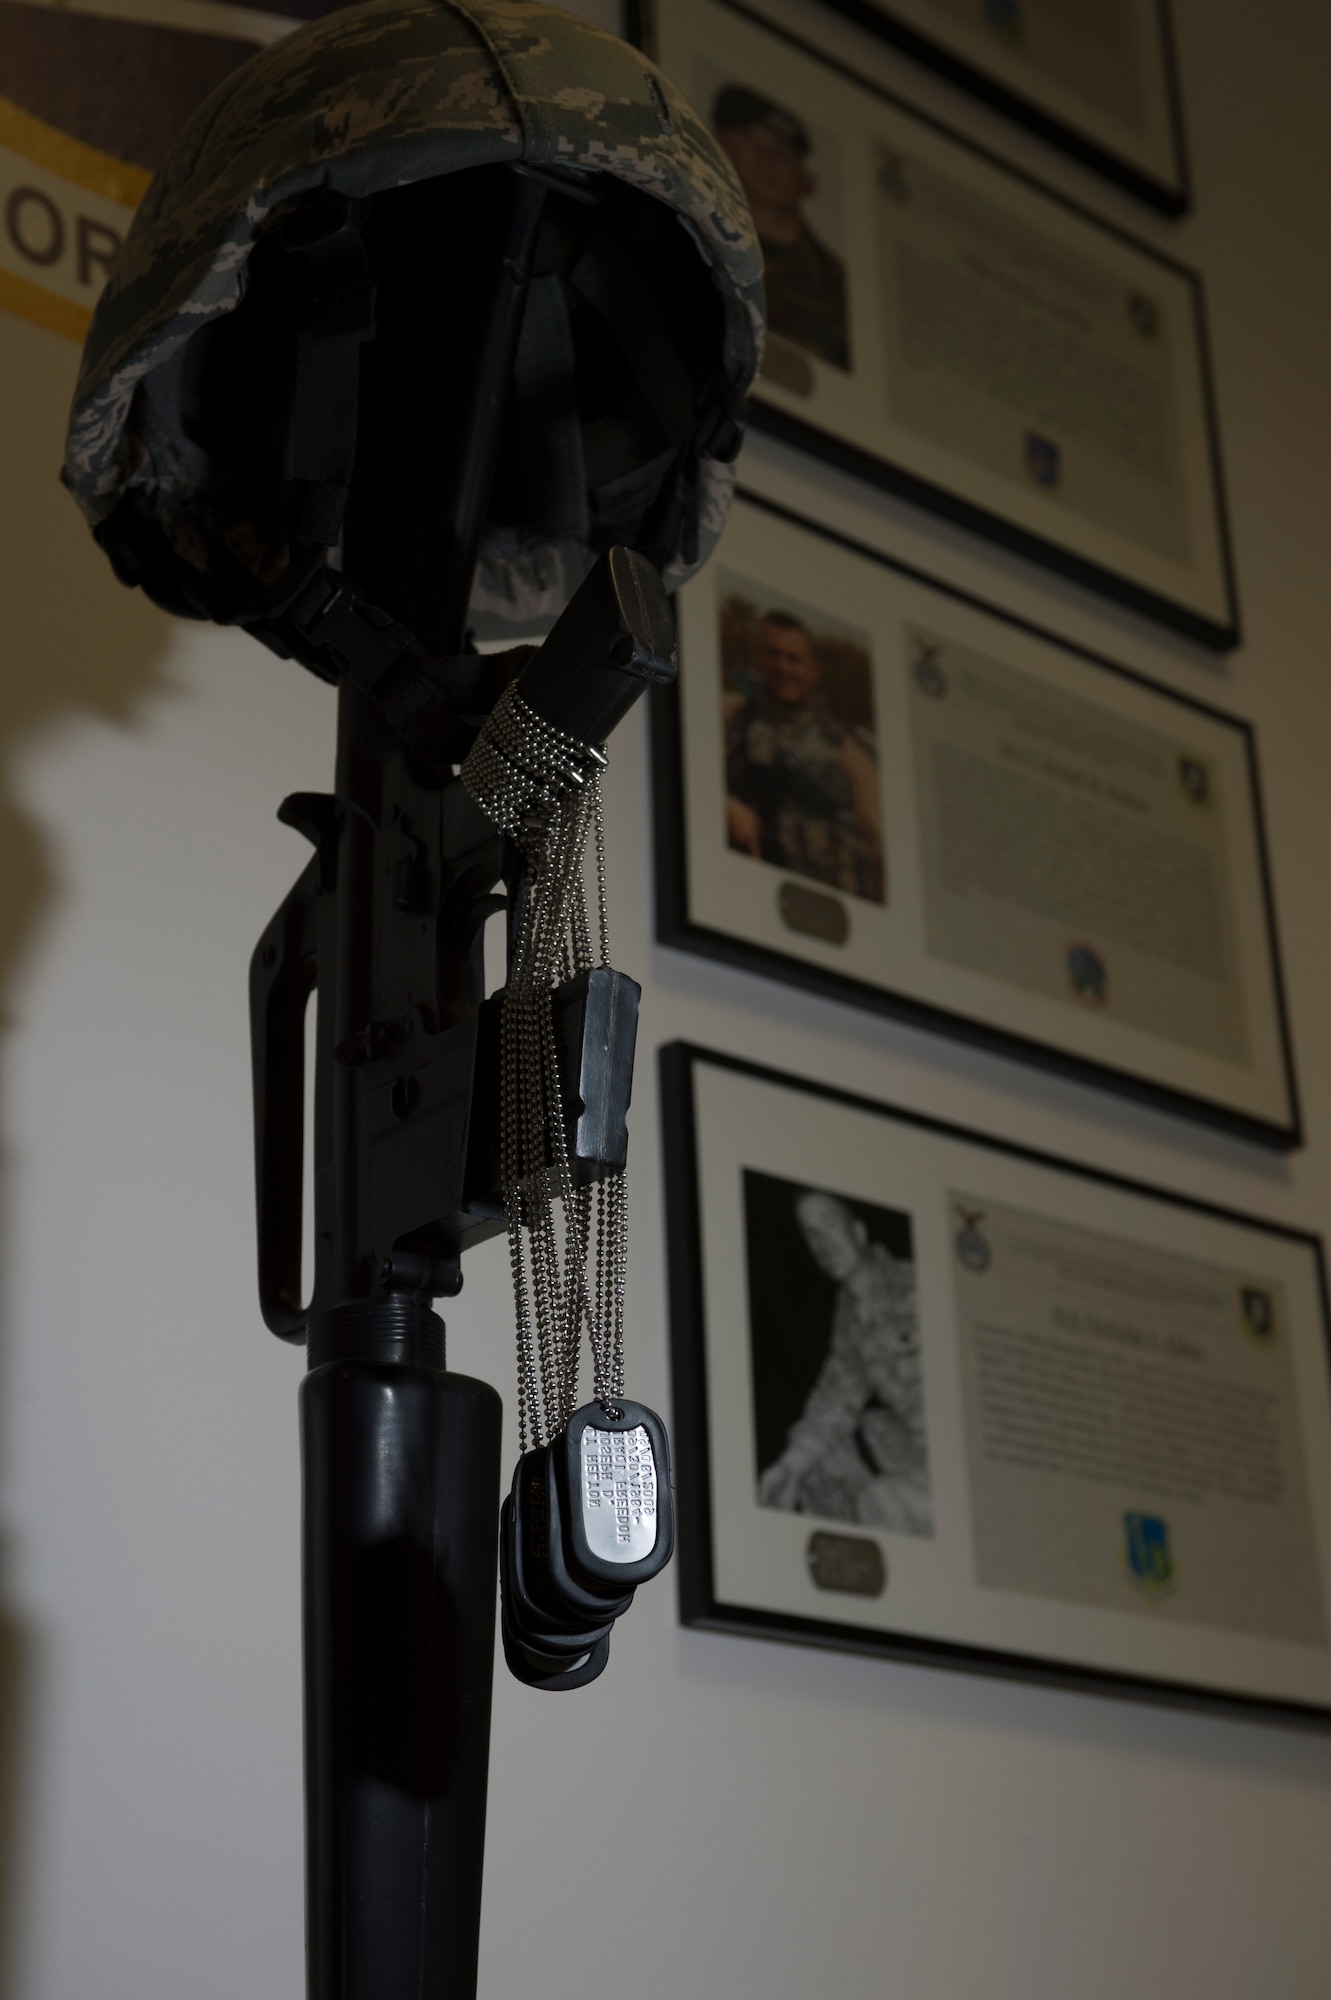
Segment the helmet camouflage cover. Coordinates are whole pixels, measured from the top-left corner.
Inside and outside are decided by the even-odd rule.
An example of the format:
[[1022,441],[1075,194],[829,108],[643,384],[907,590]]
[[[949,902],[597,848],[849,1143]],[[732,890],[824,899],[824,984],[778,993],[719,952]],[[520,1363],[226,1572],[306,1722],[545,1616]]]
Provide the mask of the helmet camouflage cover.
[[[723,307],[714,372],[729,408],[737,408],[757,369],[763,334],[761,257],[743,193],[725,157],[683,97],[642,54],[609,33],[532,0],[366,0],[298,30],[241,65],[192,119],[148,188],[90,327],[71,415],[63,477],[94,530],[126,504],[164,529],[177,561],[207,571],[209,550],[190,522],[192,490],[203,476],[187,441],[144,414],[143,385],[174,361],[194,334],[234,311],[244,298],[253,247],[293,203],[327,188],[353,201],[468,168],[512,163],[609,175],[673,211],[690,235]],[[484,534],[472,604],[482,623],[530,624],[557,614],[594,557],[579,536],[521,533],[490,524]],[[705,561],[723,527],[733,485],[734,437],[719,440],[704,427],[685,445],[697,506],[666,560],[667,581],[677,584]]]

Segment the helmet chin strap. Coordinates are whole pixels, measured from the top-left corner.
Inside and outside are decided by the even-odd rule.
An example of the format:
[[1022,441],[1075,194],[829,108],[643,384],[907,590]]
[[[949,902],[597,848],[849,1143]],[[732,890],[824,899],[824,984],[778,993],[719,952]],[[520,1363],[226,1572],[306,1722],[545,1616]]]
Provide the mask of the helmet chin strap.
[[281,245],[303,270],[303,294],[288,442],[287,528],[292,542],[299,547],[328,549],[339,544],[355,466],[362,348],[375,336],[376,288],[361,229],[368,205],[329,192],[287,213],[279,227]]
[[321,558],[277,616],[244,621],[247,629],[281,657],[296,657],[327,680],[348,682],[375,701],[407,746],[426,761],[441,766],[458,764],[470,749],[480,725],[503,689],[530,657],[532,647],[524,644],[495,655],[466,654],[443,660],[428,652],[407,626],[367,600],[352,580]]

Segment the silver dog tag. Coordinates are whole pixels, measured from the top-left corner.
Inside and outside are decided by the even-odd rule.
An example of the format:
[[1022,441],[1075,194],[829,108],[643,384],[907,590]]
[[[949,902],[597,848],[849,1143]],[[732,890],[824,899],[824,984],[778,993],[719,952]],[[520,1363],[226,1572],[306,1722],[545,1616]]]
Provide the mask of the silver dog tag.
[[674,1545],[667,1438],[659,1418],[644,1405],[621,1401],[614,1415],[591,1403],[575,1413],[563,1435],[550,1447],[560,1474],[561,1502],[569,1507],[563,1546],[571,1574],[593,1590],[620,1589],[646,1580],[666,1565]]
[[580,1441],[580,1500],[587,1545],[592,1554],[616,1564],[636,1562],[650,1555],[656,1541],[657,1475],[653,1452],[646,1429],[640,1424],[628,1431],[606,1431],[592,1423],[583,1430]]

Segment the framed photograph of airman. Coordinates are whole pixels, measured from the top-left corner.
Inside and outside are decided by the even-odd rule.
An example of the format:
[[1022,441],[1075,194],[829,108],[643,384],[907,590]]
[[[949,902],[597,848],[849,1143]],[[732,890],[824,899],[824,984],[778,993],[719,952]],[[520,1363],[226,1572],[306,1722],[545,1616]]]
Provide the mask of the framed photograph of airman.
[[668,1224],[680,1606],[684,1624],[1063,1683],[1097,1691],[1233,1708],[1326,1726],[1331,1717],[1331,1390],[1323,1248],[1318,1237],[678,1042],[660,1056]]
[[681,675],[653,707],[658,937],[663,942],[976,1042],[1282,1149],[1299,1144],[1301,1129],[1264,837],[1255,741],[1249,726],[741,491],[715,559],[678,594]]
[[1172,30],[1166,0],[828,0],[847,19],[926,64],[1167,215],[1178,216],[1189,207],[1189,186]]
[[1239,631],[1201,283],[1194,272],[1106,223],[908,106],[868,75],[853,75],[827,52],[840,21],[810,0],[762,0],[759,12],[734,0],[672,0],[654,13],[654,53],[717,136],[748,196],[765,258],[769,342],[751,408],[759,428],[1070,576],[1218,651],[1236,645]]

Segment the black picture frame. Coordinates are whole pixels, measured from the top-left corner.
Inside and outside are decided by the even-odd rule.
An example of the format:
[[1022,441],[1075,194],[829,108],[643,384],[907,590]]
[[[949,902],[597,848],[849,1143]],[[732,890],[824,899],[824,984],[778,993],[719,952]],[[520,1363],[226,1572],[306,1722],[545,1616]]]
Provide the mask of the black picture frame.
[[[664,944],[924,1028],[1195,1121],[1277,1152],[1302,1145],[1303,1128],[1278,934],[1255,732],[1247,720],[1147,677],[882,551],[852,540],[741,487],[716,561],[680,594],[681,672],[677,687],[655,692],[651,714],[657,940]],[[1244,946],[1230,949],[1230,976],[1246,985],[1250,1034],[1260,1021],[1265,1081],[1259,1094],[1247,1069],[1212,1070],[1161,1040],[1127,1061],[1110,1049],[1112,1009],[1088,1019],[1083,1008],[1047,1008],[1039,1029],[1016,983],[1005,998],[993,984],[950,1000],[919,934],[903,949],[899,974],[886,980],[849,969],[843,945],[804,938],[772,920],[769,906],[787,878],[779,868],[745,858],[737,865],[755,874],[752,892],[722,891],[723,870],[734,872],[722,825],[722,800],[712,798],[714,763],[697,756],[696,746],[714,733],[723,760],[719,659],[715,650],[700,658],[690,643],[701,631],[706,650],[726,577],[733,568],[779,595],[804,560],[818,574],[822,605],[860,605],[879,584],[886,595],[880,632],[897,631],[913,616],[936,630],[965,631],[964,642],[1019,667],[1028,655],[1046,665],[1080,701],[1131,689],[1137,720],[1192,741],[1233,745],[1236,783],[1245,795],[1231,804],[1245,858]],[[904,664],[886,658],[892,641],[884,637],[872,669],[878,689],[901,686],[896,736],[905,741],[912,697]],[[894,871],[892,780],[885,767],[879,775],[889,879]],[[878,920],[869,905],[836,893],[849,930]],[[897,774],[902,792],[918,783],[914,766]],[[865,597],[855,595],[853,572],[863,574]],[[914,827],[920,808],[898,807]],[[881,714],[878,733],[891,735],[888,716]]]
[[[839,201],[845,228],[847,346],[841,364],[769,331],[768,357],[749,404],[754,428],[1107,597],[1215,652],[1239,645],[1241,622],[1225,491],[1203,282],[1197,272],[916,107],[875,77],[856,72],[819,33],[829,19],[817,0],[783,0],[780,22],[744,0],[673,0],[669,9],[640,14],[637,33],[688,95],[694,70],[722,67],[778,102],[804,106],[811,91],[829,144],[840,159],[855,147],[862,170]],[[1103,299],[1145,300],[1151,326],[1164,325],[1168,334],[1133,393],[1143,409],[1164,397],[1150,475],[1115,455],[1129,448],[1108,428],[1091,440],[1085,409],[1054,414],[990,383],[991,360],[974,359],[974,443],[942,442],[948,417],[921,418],[914,375],[909,408],[892,409],[890,377],[880,365],[890,341],[906,342],[908,328],[891,319],[880,270],[887,268],[875,230],[870,155],[885,133],[945,189],[953,182],[1026,235],[1038,262],[1040,243],[1095,273]],[[1158,492],[1163,512],[1149,539],[1125,493]],[[1103,376],[1104,394],[1120,379],[1115,360]],[[727,33],[742,54],[718,54]],[[1117,529],[1094,517],[1099,509],[1119,522]]]
[[[1228,1633],[1213,1627],[1202,1635],[1202,1668],[1183,1677],[1093,1657],[1097,1642],[1076,1644],[1083,1658],[959,1638],[929,1628],[929,1588],[915,1589],[913,1615],[899,1627],[836,1615],[841,1606],[890,1585],[902,1536],[858,1526],[847,1536],[840,1520],[792,1513],[791,1520],[811,1523],[806,1563],[816,1577],[813,1539],[878,1544],[879,1553],[834,1550],[841,1573],[826,1590],[827,1616],[762,1602],[764,1586],[727,1591],[718,1574],[718,1468],[728,1460],[714,1435],[731,1392],[714,1393],[750,1330],[709,1327],[708,1304],[713,1288],[703,1208],[698,1111],[719,1076],[790,1097],[786,1115],[807,1120],[819,1113],[875,1122],[895,1132],[914,1166],[922,1143],[951,1143],[999,1163],[999,1171],[1042,1173],[1111,1201],[1129,1200],[1180,1226],[1219,1231],[1241,1266],[1241,1248],[1257,1246],[1258,1259],[1291,1259],[1304,1265],[1303,1302],[1316,1327],[1304,1325],[1304,1358],[1318,1375],[1317,1439],[1331,1441],[1331,1393],[1326,1380],[1329,1309],[1323,1243],[1315,1233],[1197,1199],[1173,1187],[1155,1186],[987,1134],[682,1040],[658,1050],[668,1254],[679,1614],[684,1627],[959,1670],[1110,1696],[1324,1729],[1331,1725],[1331,1659],[1318,1659],[1314,1694],[1247,1685],[1211,1651],[1230,1642]],[[1323,1620],[1327,1613],[1326,1473],[1318,1467],[1319,1527],[1314,1534]],[[828,1180],[809,1170],[811,1189],[845,1189],[852,1170],[839,1164]],[[922,1292],[923,1346],[934,1342],[927,1292]],[[782,1171],[767,1151],[759,1163],[769,1179]],[[718,1370],[713,1364],[715,1339],[730,1359]],[[1018,1624],[1031,1600],[1022,1599],[1015,1611]]]
[[1162,170],[1131,157],[1131,144],[1109,144],[1032,92],[1018,88],[946,39],[946,27],[941,24],[931,32],[905,16],[894,0],[824,0],[826,4],[860,28],[921,63],[1162,214],[1175,219],[1189,212],[1193,202],[1175,37],[1168,0],[1156,0],[1142,11],[1150,24],[1152,43],[1146,59],[1156,74],[1168,145],[1168,165]]

